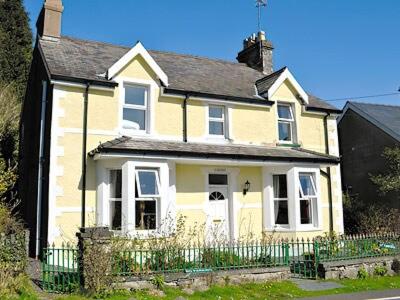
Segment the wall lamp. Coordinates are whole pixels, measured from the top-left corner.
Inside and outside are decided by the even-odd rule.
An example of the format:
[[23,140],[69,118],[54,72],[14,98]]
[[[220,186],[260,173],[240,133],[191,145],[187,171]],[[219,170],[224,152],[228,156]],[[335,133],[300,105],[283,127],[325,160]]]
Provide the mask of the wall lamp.
[[250,188],[250,182],[247,180],[244,185],[243,191],[243,195],[246,195]]

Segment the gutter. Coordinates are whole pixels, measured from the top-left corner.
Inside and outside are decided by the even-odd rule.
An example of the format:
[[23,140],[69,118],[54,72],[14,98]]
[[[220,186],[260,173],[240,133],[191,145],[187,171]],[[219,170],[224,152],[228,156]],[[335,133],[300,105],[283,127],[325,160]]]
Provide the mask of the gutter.
[[82,182],[81,207],[81,228],[85,228],[85,224],[86,202],[86,181],[87,159],[87,129],[88,111],[89,89],[91,84],[90,82],[86,82],[86,87],[84,97],[83,120],[83,131],[82,154],[82,176],[81,174]]
[[208,98],[211,100],[220,100],[231,101],[239,103],[246,103],[264,106],[268,107],[274,104],[275,102],[268,100],[258,100],[251,98],[238,97],[234,96],[220,95],[215,94],[198,92],[194,91],[188,91],[177,89],[168,88],[164,88],[164,94],[178,95],[185,96],[188,94],[193,97],[199,97]]
[[[328,182],[328,192],[329,212],[329,227],[330,233],[333,233],[334,229],[333,228],[333,200],[332,187],[331,172],[331,168],[327,166],[327,172],[326,172],[321,169],[320,171],[323,176],[327,178]],[[326,151],[325,151],[327,155],[330,155],[329,146],[329,140],[328,127],[327,120],[331,113],[327,113],[324,117],[324,122],[325,142],[325,147]]]
[[47,81],[43,80],[42,83],[42,92],[41,107],[40,130],[39,152],[38,173],[37,189],[36,216],[36,232],[35,255],[36,259],[38,259],[40,252],[41,229],[42,207],[42,198],[43,176],[44,152],[45,127],[45,123],[47,100]]

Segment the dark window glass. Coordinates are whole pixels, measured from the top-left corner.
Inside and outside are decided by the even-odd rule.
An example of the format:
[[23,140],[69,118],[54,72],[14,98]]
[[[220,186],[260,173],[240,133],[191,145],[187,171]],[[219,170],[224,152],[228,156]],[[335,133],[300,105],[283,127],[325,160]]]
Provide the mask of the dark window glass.
[[288,202],[287,200],[284,200],[280,201],[275,201],[275,208],[274,206],[275,212],[275,224],[282,225],[287,225],[289,224],[288,219]]
[[223,135],[224,133],[224,126],[223,122],[214,121],[210,121],[209,124],[209,134],[212,135]]
[[141,194],[142,196],[151,195],[149,196],[157,195],[159,194],[157,180],[157,172],[153,171],[147,171],[140,170],[138,173],[140,184],[139,188],[140,188]]
[[292,119],[292,115],[290,106],[286,105],[278,105],[278,114],[279,118],[286,119]]
[[282,141],[291,141],[292,137],[291,136],[291,124],[287,122],[283,122],[279,121],[278,125],[279,129],[279,140]]
[[212,185],[227,185],[228,183],[227,175],[225,174],[209,174],[209,184]]
[[217,191],[210,193],[209,198],[210,201],[212,201],[225,200],[225,198],[223,194]]
[[311,200],[300,200],[300,210],[301,224],[311,224],[312,222],[312,204]]
[[137,230],[152,230],[156,229],[156,200],[143,201],[137,200],[136,201],[135,205],[136,215],[136,221],[135,226]]
[[283,175],[273,175],[273,182],[274,194],[274,198],[287,198],[287,179],[285,174],[281,174]]
[[127,108],[123,108],[123,127],[127,129],[144,130],[145,130],[145,117],[146,119],[145,113],[146,115],[145,110]]
[[110,204],[111,228],[113,230],[121,230],[121,223],[122,225],[121,218],[122,214],[121,201],[111,201]]

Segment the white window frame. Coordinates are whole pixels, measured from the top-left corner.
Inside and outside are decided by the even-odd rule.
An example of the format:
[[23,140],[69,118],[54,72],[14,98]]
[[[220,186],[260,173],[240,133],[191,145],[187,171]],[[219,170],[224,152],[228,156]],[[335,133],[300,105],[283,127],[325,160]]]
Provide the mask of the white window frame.
[[[274,176],[278,176],[282,175],[286,176],[286,181],[287,197],[285,198],[275,198],[275,196],[274,185],[272,184],[273,191],[272,196],[273,194],[273,212],[274,217],[272,221],[273,225],[274,223],[275,228],[289,229],[290,227],[290,214],[289,197],[288,182],[288,178],[287,174],[283,173],[276,173],[272,174],[272,183],[273,181]],[[288,214],[288,224],[276,224],[275,221],[275,206],[277,201],[285,201],[287,202]]]
[[[301,201],[309,201],[311,206],[310,215],[311,213],[311,221],[310,223],[302,224],[301,221],[301,211],[300,212],[300,224],[305,226],[312,225],[316,226],[315,225],[318,220],[317,219],[318,215],[317,206],[317,191],[315,183],[315,177],[314,179],[315,174],[307,172],[299,172],[297,178],[299,186],[300,195],[299,200],[299,209],[301,210],[301,205],[300,206]],[[305,195],[301,184],[300,177],[300,176],[305,175],[306,175],[310,177],[312,187],[314,191],[314,195]]]
[[[206,134],[208,137],[215,138],[221,138],[226,139],[227,135],[227,127],[226,106],[222,105],[213,104],[209,104],[206,111],[207,113],[207,123],[206,130],[207,130]],[[222,123],[223,127],[223,134],[219,135],[220,134],[211,134],[210,131],[210,122],[217,122]],[[221,108],[222,110],[222,116],[223,117],[219,118],[210,117],[210,109],[213,108]]]
[[[149,130],[149,123],[148,119],[149,119],[150,86],[142,84],[128,82],[124,82],[123,85],[123,94],[122,113],[121,117],[122,129],[125,131],[133,131],[136,133],[147,133]],[[140,110],[145,112],[145,118],[144,122],[145,128],[143,129],[135,129],[125,128],[123,122],[124,122],[123,113],[124,109],[139,110]],[[143,105],[127,104],[126,101],[126,91],[127,87],[133,88],[137,87],[138,88],[145,88],[144,103]]]
[[[298,165],[292,164],[287,166],[266,166],[262,168],[263,180],[263,227],[266,231],[289,232],[301,232],[322,231],[322,209],[321,196],[320,173],[319,168],[311,165]],[[314,207],[315,211],[314,216],[315,216],[312,224],[301,224],[300,213],[300,200],[299,191],[300,187],[299,176],[302,173],[308,173],[313,174],[315,192],[316,192]],[[275,225],[274,202],[273,175],[281,175],[286,173],[287,177],[288,203],[289,226],[281,226]]]
[[[139,198],[155,198],[160,197],[160,183],[159,174],[158,170],[147,169],[141,168],[139,168],[135,170],[135,178],[137,183],[137,187]],[[146,194],[142,194],[142,192],[140,186],[140,178],[139,173],[141,172],[154,173],[155,175],[156,181],[156,185],[158,192],[158,194],[150,195]]]
[[[150,169],[143,167],[135,168],[135,184],[137,185],[138,197],[134,196],[134,204],[136,208],[136,201],[155,201],[155,206],[156,214],[155,221],[156,219],[155,229],[136,229],[136,209],[135,207],[134,223],[134,227],[136,232],[141,233],[154,233],[160,225],[160,218],[159,213],[160,215],[161,188],[159,174],[160,170],[156,169]],[[158,195],[142,195],[140,188],[140,183],[139,172],[146,172],[155,173],[158,192]]]
[[[277,104],[277,125],[278,139],[280,144],[292,144],[296,142],[296,136],[295,132],[296,124],[293,106],[291,103],[279,102]],[[281,123],[290,124],[290,134],[291,138],[289,141],[281,140],[280,139],[279,124]],[[288,118],[280,118],[279,115],[279,108],[280,106],[284,106],[289,108],[289,113],[290,111],[291,118],[287,119]]]

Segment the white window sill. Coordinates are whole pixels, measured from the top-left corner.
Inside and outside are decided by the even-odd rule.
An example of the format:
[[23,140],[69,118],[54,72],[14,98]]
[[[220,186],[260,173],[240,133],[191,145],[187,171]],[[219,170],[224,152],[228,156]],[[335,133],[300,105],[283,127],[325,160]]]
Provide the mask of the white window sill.
[[265,231],[272,232],[290,232],[294,233],[303,232],[319,232],[323,230],[322,228],[318,227],[305,227],[301,226],[303,227],[290,228],[286,227],[278,227],[266,228]]
[[144,137],[142,136],[147,136],[151,135],[146,131],[144,130],[126,129],[122,129],[119,131],[119,135],[128,136],[132,137],[139,136]]

